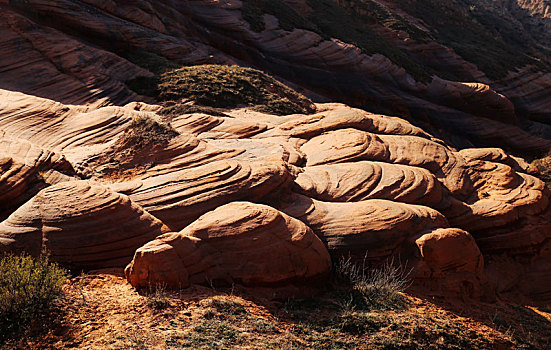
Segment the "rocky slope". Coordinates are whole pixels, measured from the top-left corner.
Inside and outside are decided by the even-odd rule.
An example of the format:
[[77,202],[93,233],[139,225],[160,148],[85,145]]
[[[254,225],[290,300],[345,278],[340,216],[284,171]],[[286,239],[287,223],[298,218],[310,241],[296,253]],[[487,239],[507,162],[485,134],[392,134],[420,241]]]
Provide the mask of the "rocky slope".
[[90,0],[83,1],[61,0],[1,0],[0,5],[3,56],[0,65],[0,88],[48,98],[65,103],[97,105],[114,104],[121,105],[139,98],[123,83],[137,76],[151,76],[158,68],[145,54],[176,64],[233,63],[258,67],[298,86],[318,101],[336,100],[372,111],[406,118],[456,147],[497,146],[522,154],[546,153],[551,147],[549,91],[551,87],[549,45],[549,20],[545,3],[540,1],[481,1],[457,0],[448,2],[368,0],[356,1],[317,0],[273,1],[256,0],[240,1],[143,1],[136,3]]
[[[4,209],[9,216],[0,226],[2,250],[35,254],[47,248],[53,259],[73,268],[126,267],[127,278],[137,287],[159,282],[184,287],[191,283],[238,282],[249,286],[294,284],[322,278],[330,273],[331,261],[346,255],[376,263],[398,254],[414,268],[418,283],[436,295],[451,294],[478,297],[513,291],[541,300],[549,300],[549,249],[551,229],[549,218],[549,191],[541,180],[529,174],[532,170],[528,164],[497,149],[468,149],[458,152],[404,120],[377,115],[338,104],[317,104],[315,114],[276,116],[247,109],[225,109],[224,116],[195,113],[176,114],[171,117],[172,137],[163,143],[159,133],[152,136],[158,143],[125,154],[126,171],[112,172],[122,160],[104,158],[122,145],[137,121],[146,119],[155,124],[164,121],[161,107],[137,102],[123,107],[95,108],[65,105],[45,99],[3,90],[0,120],[3,130],[2,142],[20,142],[45,154],[61,155],[39,163],[28,147],[12,146],[13,154],[1,149],[6,159],[2,177],[9,180],[2,198],[23,205]],[[66,171],[61,173],[58,159],[64,159]],[[22,183],[19,187],[10,186],[11,182]]]
[[[430,294],[485,298],[507,293],[543,302],[551,300],[551,194],[529,164],[495,146],[533,155],[551,148],[548,124],[551,82],[545,47],[533,45],[531,30],[522,30],[522,43],[504,34],[524,26],[515,16],[508,26],[490,31],[482,18],[503,6],[496,2],[468,8],[469,1],[456,1],[424,11],[430,2],[237,1],[135,2],[48,0],[0,1],[0,204],[0,252],[25,252],[35,255],[46,249],[54,260],[74,269],[125,268],[128,280],[136,287],[159,283],[181,288],[194,283],[239,283],[249,286],[276,286],[321,282],[331,272],[331,263],[345,256],[375,264],[398,255],[413,268],[417,284]],[[252,65],[267,70],[316,101],[337,99],[373,111],[369,112],[339,103],[314,103],[258,71],[209,65],[178,69],[182,65],[198,65],[204,63]],[[502,34],[489,48],[483,40]],[[348,21],[349,26],[335,26],[333,21]],[[464,40],[454,31],[464,27]],[[476,144],[495,148],[471,148]]]

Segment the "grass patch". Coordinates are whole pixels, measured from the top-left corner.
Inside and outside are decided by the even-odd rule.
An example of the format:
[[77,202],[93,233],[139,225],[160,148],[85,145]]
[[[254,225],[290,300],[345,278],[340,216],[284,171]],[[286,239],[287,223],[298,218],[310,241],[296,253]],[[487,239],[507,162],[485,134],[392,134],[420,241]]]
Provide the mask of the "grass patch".
[[205,306],[215,310],[218,314],[231,315],[239,315],[246,314],[247,312],[242,303],[236,300],[231,300],[226,298],[220,297],[214,297],[209,299],[205,302]]
[[178,101],[184,99],[191,100],[199,105],[217,108],[233,108],[241,106],[247,106],[259,111],[279,115],[298,113],[311,113],[316,109],[310,100],[264,73],[254,69],[235,66],[209,65],[199,65],[201,66],[185,67],[162,74],[160,79],[158,99],[162,101]]
[[212,319],[210,320],[204,320],[192,328],[187,334],[183,336],[184,341],[179,346],[183,348],[204,349],[225,349],[231,346],[235,346],[241,343],[242,337],[238,329],[229,322],[217,319]]
[[149,307],[155,310],[162,310],[168,308],[170,305],[170,296],[166,286],[162,285],[157,285],[153,286],[150,286],[146,294],[148,307]]
[[54,303],[62,294],[62,287],[68,277],[68,273],[56,264],[50,263],[45,255],[37,259],[26,256],[7,255],[0,260],[0,343],[28,329],[38,322],[43,322],[46,314],[52,310]]

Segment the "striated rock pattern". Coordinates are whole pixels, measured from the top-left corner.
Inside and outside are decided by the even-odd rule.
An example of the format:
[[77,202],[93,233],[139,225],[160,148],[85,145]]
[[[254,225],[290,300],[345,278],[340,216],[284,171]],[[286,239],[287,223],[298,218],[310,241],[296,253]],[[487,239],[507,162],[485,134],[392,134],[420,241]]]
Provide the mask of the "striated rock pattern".
[[243,202],[232,202],[206,214],[180,232],[166,234],[138,249],[132,262],[125,270],[128,280],[135,286],[147,286],[158,283],[165,283],[172,287],[186,287],[193,283],[239,282],[245,285],[279,285],[294,280],[307,281],[322,277],[329,273],[331,266],[331,260],[326,248],[318,237],[302,222],[267,206]]
[[444,197],[443,187],[433,174],[426,170],[405,165],[371,161],[359,161],[355,162],[303,167],[303,172],[299,173],[295,180],[297,191],[312,198],[324,201],[335,202],[350,202],[371,199],[385,199],[399,202],[420,204],[431,207],[439,208],[442,204]]
[[[165,0],[116,3],[102,0],[2,0],[0,26],[2,54],[0,58],[0,88],[47,98],[67,104],[83,104],[95,106],[121,105],[138,100],[149,100],[133,92],[125,83],[137,77],[152,77],[160,68],[143,57],[147,54],[158,58],[157,64],[189,65],[207,63],[239,64],[258,67],[292,83],[320,101],[336,100],[389,115],[406,117],[455,147],[496,146],[524,153],[547,153],[551,148],[549,55],[539,43],[548,41],[551,25],[548,2],[516,0],[500,1],[491,0],[454,2],[446,5],[425,0],[410,2],[401,0],[339,1],[273,1],[278,4],[254,10],[261,2],[199,0],[182,2]],[[265,127],[251,123],[249,128],[240,128],[243,136],[260,131]],[[236,128],[229,123],[214,131],[219,135],[228,135],[226,129]],[[341,23],[347,23],[353,29],[343,30]],[[478,46],[482,52],[471,51]]]
[[[546,1],[470,1],[442,3],[426,1],[323,1],[274,1],[258,14],[253,5],[261,2],[198,0],[194,1],[0,0],[0,253],[25,251],[34,255],[48,249],[53,260],[76,270],[127,266],[127,278],[137,287],[161,282],[177,287],[213,281],[274,286],[312,282],[328,273],[333,259],[348,255],[376,263],[399,255],[415,268],[416,281],[435,294],[486,295],[515,292],[540,300],[551,300],[551,193],[525,160],[506,153],[533,155],[551,150],[551,78],[548,54],[535,42],[545,34],[549,13]],[[232,64],[262,68],[317,101],[337,100],[378,113],[372,113],[335,103],[317,103],[314,113],[277,116],[246,108],[223,110],[192,105],[187,101],[157,102],[130,89],[137,81],[154,91],[155,80],[167,68],[207,63]],[[189,108],[165,113],[169,104]],[[487,16],[499,8],[504,16]],[[507,40],[512,31],[519,39]]]
[[250,163],[233,160],[217,161],[201,166],[187,170],[174,171],[168,174],[150,177],[143,180],[137,180],[133,183],[131,188],[121,190],[135,202],[160,219],[174,231],[179,231],[191,223],[203,214],[229,202],[247,199],[253,201],[259,201],[267,195],[275,195],[278,190],[289,186],[292,180],[283,163],[270,162],[260,163]]
[[447,227],[447,221],[444,216],[435,210],[424,206],[411,205],[383,200],[369,200],[345,203],[322,202],[302,196],[296,196],[288,206],[284,205],[281,210],[305,222],[325,242],[332,253],[342,256],[352,256],[357,259],[367,258],[380,261],[393,255],[402,254],[409,257],[412,253],[411,246],[406,241],[434,228]]
[[80,181],[76,182],[66,182],[46,188],[21,207],[0,224],[0,251],[19,252],[23,251],[36,256],[46,249],[52,260],[76,269],[91,269],[107,267],[123,267],[130,262],[135,250],[142,245],[169,230],[163,223],[132,202],[128,197],[111,191],[104,187]]
[[[279,285],[303,283],[328,273],[331,259],[347,256],[376,263],[398,256],[415,268],[418,283],[435,294],[456,294],[476,297],[514,291],[545,300],[549,296],[551,286],[519,287],[532,284],[531,278],[547,280],[551,226],[550,192],[528,163],[497,148],[456,150],[406,121],[331,103],[318,105],[316,114],[274,116],[246,109],[227,110],[223,113],[183,113],[171,117],[171,129],[158,127],[169,135],[163,142],[146,143],[167,135],[143,133],[144,145],[132,148],[132,130],[137,119],[163,124],[158,106],[138,102],[121,107],[98,107],[67,106],[24,94],[1,92],[8,98],[0,112],[0,120],[5,130],[1,139],[10,155],[2,157],[3,193],[20,200],[0,225],[0,250],[38,253],[45,248],[51,251],[52,258],[67,266],[86,269],[129,264],[126,275],[137,287],[160,282],[176,287],[215,280],[256,285]],[[504,278],[514,270],[515,279]],[[36,172],[46,175],[34,181]]]
[[75,174],[71,164],[58,154],[43,149],[25,140],[11,137],[5,132],[0,129],[0,219],[4,219],[19,206],[32,197],[43,188],[51,184],[73,179]]

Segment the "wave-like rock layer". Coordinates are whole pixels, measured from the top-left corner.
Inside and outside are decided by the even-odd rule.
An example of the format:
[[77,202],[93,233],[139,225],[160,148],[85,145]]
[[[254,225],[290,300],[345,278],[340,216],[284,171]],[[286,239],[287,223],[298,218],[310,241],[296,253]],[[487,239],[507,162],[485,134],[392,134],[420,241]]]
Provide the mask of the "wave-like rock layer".
[[[275,116],[243,108],[216,113],[183,113],[172,117],[169,139],[139,148],[123,148],[138,119],[163,124],[158,106],[135,102],[121,107],[90,107],[67,105],[20,93],[0,91],[1,152],[0,163],[0,198],[14,204],[1,207],[5,219],[0,225],[0,251],[25,251],[34,255],[46,248],[52,259],[72,268],[126,267],[127,278],[137,287],[162,282],[177,287],[214,281],[266,286],[297,284],[318,280],[330,271],[331,260],[350,257],[376,264],[398,256],[413,267],[417,282],[436,294],[459,294],[475,296],[514,292],[544,301],[551,298],[550,271],[551,217],[550,192],[525,161],[496,148],[456,150],[422,130],[401,119],[374,114],[340,104],[317,104],[316,114]],[[105,171],[124,166],[124,171]]]
[[131,201],[127,196],[119,194],[99,185],[94,185],[84,181],[70,181],[46,188],[18,209],[0,224],[0,244],[12,252],[26,252],[35,256],[46,250],[52,260],[76,269],[92,269],[105,267],[124,266],[130,262],[136,249],[147,242],[168,231],[167,226]]
[[[524,154],[545,153],[551,149],[551,74],[548,69],[551,59],[540,42],[549,42],[550,19],[548,2],[519,0],[499,1],[488,0],[455,2],[444,5],[433,1],[371,0],[359,4],[353,1],[290,1],[274,0],[272,5],[263,7],[264,1],[219,1],[205,0],[178,2],[167,0],[131,2],[58,0],[0,0],[0,49],[0,88],[48,98],[62,103],[97,106],[121,105],[144,98],[128,88],[126,82],[137,77],[151,77],[167,64],[188,65],[207,63],[237,64],[257,67],[292,83],[320,101],[334,100],[386,114],[405,117],[452,145],[459,148],[498,146]],[[209,135],[245,137],[264,130],[266,126],[247,121],[249,129],[226,121]],[[369,126],[353,126],[354,121],[339,122],[370,132]],[[296,135],[308,133],[308,124],[297,128]]]

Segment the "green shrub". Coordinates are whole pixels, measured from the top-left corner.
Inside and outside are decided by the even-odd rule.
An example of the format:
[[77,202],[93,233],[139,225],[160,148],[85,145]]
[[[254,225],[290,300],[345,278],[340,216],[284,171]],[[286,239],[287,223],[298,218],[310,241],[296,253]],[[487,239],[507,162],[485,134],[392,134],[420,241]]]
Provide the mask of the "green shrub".
[[62,286],[68,277],[68,273],[54,263],[50,263],[45,255],[37,259],[26,256],[7,255],[0,260],[0,341],[5,340],[16,333],[23,330],[42,318],[51,308],[54,301],[62,295]]
[[338,280],[351,288],[350,292],[344,293],[345,303],[341,303],[348,311],[359,310],[382,309],[400,309],[406,307],[406,298],[401,294],[410,284],[410,271],[405,270],[403,266],[395,263],[393,259],[387,261],[380,266],[372,267],[366,267],[365,258],[362,264],[354,263],[350,257],[346,259],[342,257],[335,267],[335,271]]

